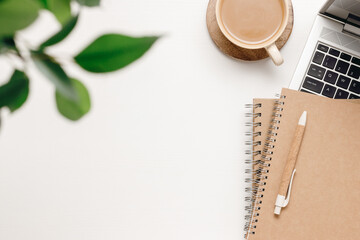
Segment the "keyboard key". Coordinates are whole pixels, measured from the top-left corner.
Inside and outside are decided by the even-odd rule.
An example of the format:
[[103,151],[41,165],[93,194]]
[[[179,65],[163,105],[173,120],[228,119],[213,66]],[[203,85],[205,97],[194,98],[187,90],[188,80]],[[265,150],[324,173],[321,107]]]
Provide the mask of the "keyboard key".
[[346,74],[350,64],[341,60],[339,60],[335,68],[336,71],[342,73],[342,74]]
[[319,64],[320,66],[324,58],[325,54],[318,51],[316,51],[314,55],[312,62],[313,60],[313,62]]
[[350,94],[349,99],[360,99],[360,97],[353,94]]
[[336,91],[336,87],[334,87],[330,85],[326,84],[322,92],[322,95],[327,97],[332,98],[334,97]]
[[315,77],[321,80],[321,78],[322,80],[325,74],[326,70],[326,69],[323,68],[315,65],[313,64],[311,64],[309,69],[308,71],[308,75]]
[[327,55],[324,60],[323,65],[324,66],[328,68],[333,69],[335,66],[337,59]]
[[308,77],[306,77],[303,84],[303,88],[310,90],[317,93],[320,93],[323,87],[324,83],[321,82],[312,78]]
[[338,89],[335,96],[335,99],[347,99],[347,98],[349,95],[349,93],[340,89]]
[[335,84],[339,74],[329,70],[328,69],[325,75],[324,80],[325,81],[329,83]]
[[331,48],[329,52],[329,54],[337,57],[340,55],[340,51],[336,50],[332,48]]
[[360,76],[360,67],[354,66],[356,65],[351,65],[350,70],[349,68],[348,76],[352,77],[353,78],[358,79]]
[[317,48],[317,49],[326,53],[328,52],[329,47],[325,46],[321,44],[319,44]]
[[341,53],[340,58],[346,60],[346,61],[350,61],[351,59],[351,55],[345,53]]
[[347,89],[350,83],[351,79],[342,75],[341,74],[338,80],[336,85],[342,88]]
[[355,80],[351,80],[353,81],[351,82],[349,90],[352,92],[357,93],[355,94],[360,94],[360,82]]
[[354,56],[351,62],[355,64],[360,65],[360,59],[355,57]]

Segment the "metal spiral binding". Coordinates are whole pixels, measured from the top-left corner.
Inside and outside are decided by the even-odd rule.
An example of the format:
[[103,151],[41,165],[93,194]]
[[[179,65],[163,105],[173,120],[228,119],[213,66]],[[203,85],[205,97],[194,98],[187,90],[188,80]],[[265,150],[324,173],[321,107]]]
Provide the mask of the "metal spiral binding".
[[[261,209],[262,199],[265,193],[266,184],[270,170],[272,157],[274,149],[278,130],[285,104],[283,100],[286,96],[278,96],[279,99],[275,101],[275,105],[273,111],[270,128],[267,134],[268,136],[263,144],[264,147],[262,152],[251,150],[247,150],[246,154],[250,155],[254,158],[244,161],[251,167],[245,170],[245,174],[251,174],[251,177],[244,178],[246,183],[252,184],[252,187],[248,187],[244,190],[252,195],[245,198],[245,201],[249,203],[245,208],[246,213],[245,217],[246,223],[244,229],[246,231],[245,238],[256,233],[256,228]],[[248,133],[248,136],[253,136],[252,143],[259,143],[255,139],[262,134],[260,133],[256,134],[256,127],[261,126],[261,122],[257,121],[257,119],[261,114],[254,113],[252,114],[246,114],[247,117],[252,117],[254,122],[253,125],[253,129],[255,129],[252,133]],[[255,107],[251,105],[246,105],[247,108]],[[261,107],[261,104],[257,104],[256,108]],[[245,144],[250,146],[250,140]]]
[[261,120],[260,122],[261,113],[257,110],[263,106],[260,104],[248,104],[244,106],[251,111],[244,115],[251,120],[244,124],[252,130],[245,133],[246,136],[252,138],[244,143],[249,148],[244,152],[247,156],[245,163],[247,167],[245,170],[245,174],[249,175],[245,178],[245,182],[249,186],[245,188],[245,192],[249,195],[244,199],[247,203],[245,207],[245,219],[246,223],[244,227],[244,231],[246,232],[250,229],[254,228],[255,221],[253,222],[252,217],[259,209],[253,207],[261,203],[261,201],[255,199],[261,199],[262,194],[265,190],[264,186],[261,182],[265,179],[260,176],[264,173],[260,166],[264,163],[261,159],[262,152],[254,149],[257,146],[261,146],[262,142],[256,139],[257,137],[261,136],[261,132],[256,130],[257,127],[261,126]]

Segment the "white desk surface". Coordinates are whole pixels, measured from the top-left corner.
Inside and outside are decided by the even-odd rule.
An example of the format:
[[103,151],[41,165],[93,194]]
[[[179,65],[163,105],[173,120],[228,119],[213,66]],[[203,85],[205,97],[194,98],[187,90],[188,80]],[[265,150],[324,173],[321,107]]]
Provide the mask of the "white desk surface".
[[[0,134],[0,239],[5,240],[180,240],[220,240],[238,240],[243,238],[244,195],[244,131],[244,104],[251,102],[253,97],[271,97],[289,84],[304,47],[314,19],[324,0],[293,0],[295,15],[295,24],[291,38],[282,51],[286,62],[280,67],[275,67],[270,60],[253,63],[237,62],[225,56],[215,47],[208,34],[205,22],[207,0],[103,0],[101,8],[84,10],[76,30],[68,39],[51,50],[54,55],[65,57],[75,53],[101,33],[120,32],[134,35],[153,34],[164,35],[144,57],[126,69],[106,75],[96,75],[84,72],[80,68],[65,64],[68,73],[84,81],[91,93],[93,106],[89,115],[75,124],[61,117],[56,110],[53,95],[53,86],[35,70],[30,71],[31,79],[31,94],[25,106],[15,114],[2,113],[4,122]],[[41,30],[47,27],[55,32],[58,26],[50,15],[45,15],[22,35],[32,44],[38,44],[49,35]],[[1,79],[5,80],[10,73],[7,63],[0,58]]]

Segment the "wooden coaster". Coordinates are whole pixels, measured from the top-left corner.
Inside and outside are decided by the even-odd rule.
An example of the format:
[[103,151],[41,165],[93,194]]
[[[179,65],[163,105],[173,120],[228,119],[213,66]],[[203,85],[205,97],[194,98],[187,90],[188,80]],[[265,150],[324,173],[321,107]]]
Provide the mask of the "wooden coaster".
[[[215,12],[216,4],[217,0],[209,0],[206,17],[207,26],[210,36],[219,49],[225,54],[233,58],[241,60],[250,61],[255,61],[267,58],[269,57],[265,49],[259,49],[251,50],[242,48],[237,46],[227,39],[222,33],[217,23],[216,18]],[[276,42],[277,47],[280,49],[285,45],[291,34],[293,28],[294,18],[293,9],[291,1],[289,6],[290,10],[290,14],[288,23],[284,32],[280,38]]]

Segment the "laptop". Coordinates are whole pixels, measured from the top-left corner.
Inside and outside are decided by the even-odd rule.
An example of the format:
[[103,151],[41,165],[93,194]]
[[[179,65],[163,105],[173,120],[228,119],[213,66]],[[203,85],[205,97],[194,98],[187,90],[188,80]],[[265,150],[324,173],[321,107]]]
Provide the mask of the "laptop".
[[336,99],[360,99],[360,4],[360,0],[329,0],[322,8],[317,16],[306,45],[297,67],[289,88],[301,91]]

